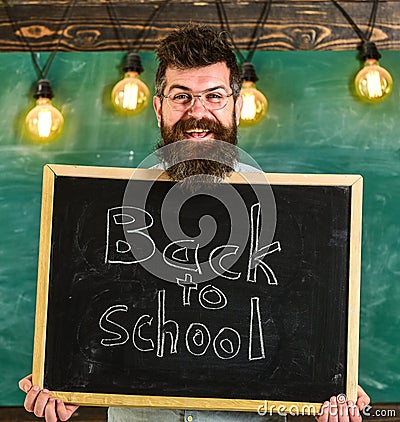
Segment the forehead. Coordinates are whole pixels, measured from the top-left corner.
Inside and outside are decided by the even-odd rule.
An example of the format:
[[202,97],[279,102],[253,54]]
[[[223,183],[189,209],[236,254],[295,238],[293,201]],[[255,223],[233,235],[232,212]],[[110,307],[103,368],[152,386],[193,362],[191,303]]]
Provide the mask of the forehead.
[[224,87],[228,92],[230,84],[229,82],[230,76],[230,71],[225,62],[220,62],[212,65],[196,68],[184,69],[180,69],[172,67],[168,67],[165,74],[166,80],[166,84],[165,91],[168,92],[171,87],[175,85],[185,87],[195,92],[200,91],[198,92],[214,87]]

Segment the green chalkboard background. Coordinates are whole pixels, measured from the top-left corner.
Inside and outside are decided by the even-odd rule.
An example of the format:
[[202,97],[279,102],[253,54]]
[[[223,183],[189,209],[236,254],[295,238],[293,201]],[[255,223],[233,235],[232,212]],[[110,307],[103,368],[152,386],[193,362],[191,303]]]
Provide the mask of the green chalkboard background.
[[[364,177],[363,253],[362,268],[360,369],[360,382],[375,401],[400,401],[399,319],[400,275],[400,118],[399,113],[400,51],[384,52],[381,64],[390,70],[395,82],[394,92],[384,103],[373,105],[363,104],[354,97],[349,87],[351,78],[359,66],[355,52],[258,52],[254,60],[260,80],[258,85],[268,97],[271,106],[267,117],[259,126],[240,129],[240,145],[268,172],[327,173],[361,173]],[[113,112],[108,99],[112,86],[120,77],[120,64],[124,53],[61,53],[57,55],[49,74],[56,96],[53,102],[60,107],[66,120],[65,129],[60,139],[49,145],[30,144],[21,129],[24,115],[34,103],[32,85],[37,79],[28,53],[2,53],[0,57],[0,301],[0,405],[22,405],[23,395],[17,388],[17,380],[31,370],[40,210],[42,165],[49,163],[118,166],[137,166],[151,151],[158,138],[158,130],[151,107],[137,117],[120,117]],[[152,89],[156,63],[153,53],[142,54],[144,68],[143,79]],[[40,54],[40,60],[43,64],[48,54]]]

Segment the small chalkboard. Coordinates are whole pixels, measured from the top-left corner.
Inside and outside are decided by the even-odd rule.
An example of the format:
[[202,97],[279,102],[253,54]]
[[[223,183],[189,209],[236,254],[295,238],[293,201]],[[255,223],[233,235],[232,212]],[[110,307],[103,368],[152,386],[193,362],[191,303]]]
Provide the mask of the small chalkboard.
[[355,401],[357,387],[361,228],[362,177],[355,175],[325,175],[234,173],[222,183],[197,182],[190,185],[170,181],[162,170],[154,170],[46,165],[44,174],[33,369],[34,382],[51,391],[54,397],[82,405],[92,405],[254,411],[294,411],[305,414],[319,412],[322,401],[342,392]]

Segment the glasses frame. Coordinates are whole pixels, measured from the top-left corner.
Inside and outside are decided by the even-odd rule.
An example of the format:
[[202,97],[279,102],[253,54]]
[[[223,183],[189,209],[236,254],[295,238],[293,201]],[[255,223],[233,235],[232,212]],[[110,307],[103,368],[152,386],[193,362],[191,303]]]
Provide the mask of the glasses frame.
[[185,108],[179,109],[173,107],[175,106],[179,106],[179,104],[175,104],[170,98],[171,94],[166,95],[162,94],[160,96],[161,99],[166,99],[169,107],[172,109],[170,110],[184,112],[186,111],[193,106],[196,99],[199,99],[204,108],[209,111],[216,111],[225,108],[228,103],[230,97],[232,97],[234,93],[233,90],[231,94],[226,94],[226,101],[224,105],[218,108],[211,108],[211,109],[206,106],[203,97],[203,95],[210,93],[214,91],[205,91],[201,93],[197,94],[193,94],[192,92],[188,91],[181,91],[186,94],[191,96],[192,98]]

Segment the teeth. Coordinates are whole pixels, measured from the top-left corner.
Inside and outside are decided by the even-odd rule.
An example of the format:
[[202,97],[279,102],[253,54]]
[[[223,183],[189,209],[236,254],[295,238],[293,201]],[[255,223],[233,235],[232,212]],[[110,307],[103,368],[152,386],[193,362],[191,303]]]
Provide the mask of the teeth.
[[198,133],[209,132],[208,130],[198,129],[190,129],[192,130],[188,130],[187,133],[195,133],[193,132]]

